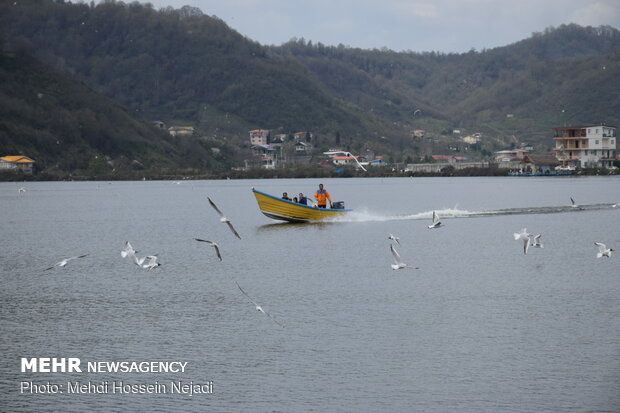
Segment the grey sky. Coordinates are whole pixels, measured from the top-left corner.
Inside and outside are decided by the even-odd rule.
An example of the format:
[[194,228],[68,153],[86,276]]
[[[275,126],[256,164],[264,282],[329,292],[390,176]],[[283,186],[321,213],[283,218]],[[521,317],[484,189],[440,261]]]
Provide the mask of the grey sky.
[[235,30],[253,40],[266,45],[283,43],[294,37],[330,45],[342,44],[367,49],[386,47],[395,51],[409,50],[416,51],[465,52],[473,48],[477,50],[507,45],[528,37],[534,32],[541,32],[548,27],[571,23],[587,26],[611,25],[616,28],[620,27],[620,0],[376,0],[151,0],[156,9],[167,6],[177,8],[187,5],[198,7],[206,14],[219,17]]

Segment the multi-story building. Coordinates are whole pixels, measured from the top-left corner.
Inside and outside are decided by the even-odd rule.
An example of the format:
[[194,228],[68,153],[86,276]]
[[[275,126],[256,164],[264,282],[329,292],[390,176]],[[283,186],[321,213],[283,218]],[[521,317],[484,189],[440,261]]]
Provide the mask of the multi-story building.
[[257,129],[249,131],[251,145],[266,145],[268,142],[268,138],[270,131],[268,130]]
[[554,151],[557,159],[565,166],[571,166],[585,168],[611,168],[616,157],[616,138],[615,127],[599,124],[597,125],[561,127],[553,128],[555,145]]
[[275,169],[277,165],[277,149],[267,144],[262,144],[253,146],[252,149],[254,155],[253,159],[245,161],[246,169],[253,168]]

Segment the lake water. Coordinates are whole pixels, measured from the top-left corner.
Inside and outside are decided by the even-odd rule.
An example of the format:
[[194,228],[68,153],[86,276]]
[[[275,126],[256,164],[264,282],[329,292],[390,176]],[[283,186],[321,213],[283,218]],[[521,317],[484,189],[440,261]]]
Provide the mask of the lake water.
[[[484,178],[322,179],[333,200],[342,200],[355,211],[337,222],[299,225],[277,224],[259,212],[250,187],[274,194],[315,193],[319,180],[247,180],[167,182],[45,182],[0,184],[0,252],[2,284],[0,290],[0,410],[14,412],[81,411],[220,412],[416,412],[620,412],[620,209],[610,205],[620,200],[620,177],[540,178]],[[80,357],[84,369],[92,361],[179,361],[188,363],[184,373],[21,373],[21,357]],[[213,382],[213,394],[67,394],[67,382],[98,383],[121,381],[127,384]],[[150,272],[136,267],[119,253],[128,239],[141,255],[158,253],[162,266]],[[524,227],[543,238],[544,249],[531,248],[526,256],[512,234]],[[392,271],[388,234],[400,236],[402,261],[420,269]],[[64,394],[20,394],[21,382],[64,384]],[[208,195],[232,221],[243,239],[235,238],[207,202]],[[595,240],[619,250],[610,258],[596,259]],[[194,236],[219,242],[224,260],[219,263],[213,249],[193,240]],[[63,268],[42,271],[63,258],[89,253]],[[432,210],[438,210],[446,227],[428,230]],[[254,309],[235,281],[280,324]],[[570,208],[570,196],[583,207]]]

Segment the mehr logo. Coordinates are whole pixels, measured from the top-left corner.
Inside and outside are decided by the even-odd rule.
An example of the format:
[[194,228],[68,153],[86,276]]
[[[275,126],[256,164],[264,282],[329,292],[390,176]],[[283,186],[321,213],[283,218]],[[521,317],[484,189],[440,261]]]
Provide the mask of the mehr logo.
[[68,373],[75,372],[83,372],[80,368],[80,358],[66,358],[21,358],[21,372],[47,373],[68,372]]

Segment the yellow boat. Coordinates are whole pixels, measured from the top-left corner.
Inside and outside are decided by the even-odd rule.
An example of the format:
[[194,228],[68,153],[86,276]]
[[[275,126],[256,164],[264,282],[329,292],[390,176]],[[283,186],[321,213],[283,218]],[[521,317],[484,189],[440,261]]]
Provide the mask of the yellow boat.
[[279,198],[257,190],[252,187],[252,191],[256,198],[260,211],[266,216],[273,219],[291,222],[308,222],[319,221],[328,218],[332,218],[340,216],[352,210],[350,209],[344,209],[344,202],[332,202],[332,208],[320,208],[301,204]]

